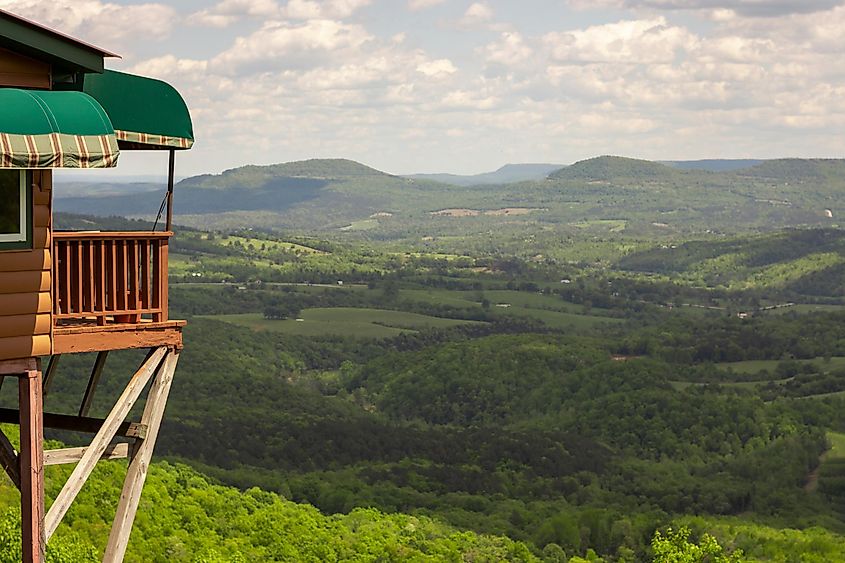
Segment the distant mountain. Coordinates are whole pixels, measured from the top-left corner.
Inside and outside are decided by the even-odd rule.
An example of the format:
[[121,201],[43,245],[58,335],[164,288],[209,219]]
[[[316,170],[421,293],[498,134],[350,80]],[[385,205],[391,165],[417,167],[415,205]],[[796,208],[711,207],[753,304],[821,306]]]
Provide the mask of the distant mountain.
[[[737,170],[716,172],[699,169],[682,169],[655,162],[604,155],[558,169],[555,165],[513,165],[499,170],[500,177],[521,177],[522,172],[545,173],[552,166],[556,170],[535,180],[462,186],[390,175],[357,162],[341,159],[317,159],[266,166],[246,166],[217,174],[191,177],[176,184],[174,211],[179,224],[211,229],[252,228],[295,231],[302,234],[339,233],[389,240],[410,237],[417,241],[440,237],[467,238],[525,231],[529,236],[576,236],[589,232],[597,236],[670,237],[686,233],[762,231],[792,226],[836,227],[845,213],[845,160],[773,160]],[[56,198],[55,210],[90,215],[121,215],[148,219],[155,218],[165,192],[164,185],[150,191],[115,190],[108,195],[94,193],[78,197]]]
[[321,181],[378,176],[389,177],[390,175],[354,161],[343,159],[312,159],[272,165],[250,165],[228,170],[216,175],[201,175],[188,178],[177,184],[181,188],[198,187],[215,189],[238,188],[262,188],[280,178],[320,180]]
[[581,161],[553,173],[548,177],[552,179],[609,181],[617,179],[664,179],[677,175],[678,171],[659,163],[650,161],[614,156],[602,156]]
[[686,170],[701,170],[714,172],[718,172],[738,170],[752,167],[760,164],[764,162],[763,160],[753,159],[703,159],[701,160],[673,161],[660,161],[661,163],[671,167]]
[[533,180],[540,180],[545,178],[551,173],[564,167],[560,164],[528,163],[526,164],[507,164],[495,171],[473,175],[459,175],[443,173],[427,174],[416,174],[405,176],[412,179],[433,181],[460,186],[502,184]]
[[748,169],[737,171],[739,175],[763,178],[770,178],[780,180],[800,180],[828,178],[832,179],[841,178],[845,170],[844,160],[838,159],[800,159],[790,158],[765,161]]

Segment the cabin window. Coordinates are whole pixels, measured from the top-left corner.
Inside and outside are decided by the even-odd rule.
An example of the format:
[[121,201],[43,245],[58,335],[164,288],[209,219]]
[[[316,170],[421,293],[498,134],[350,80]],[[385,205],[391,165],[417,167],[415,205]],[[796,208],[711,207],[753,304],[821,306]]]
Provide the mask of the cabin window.
[[31,205],[30,172],[23,170],[0,170],[0,250],[23,249],[32,247]]

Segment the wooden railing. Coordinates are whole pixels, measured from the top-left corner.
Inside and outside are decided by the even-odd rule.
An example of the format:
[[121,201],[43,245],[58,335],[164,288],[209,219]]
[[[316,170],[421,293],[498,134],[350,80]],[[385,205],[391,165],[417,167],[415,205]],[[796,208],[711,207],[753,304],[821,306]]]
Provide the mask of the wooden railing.
[[60,325],[62,320],[73,319],[95,320],[100,326],[112,323],[140,323],[144,318],[158,323],[168,319],[168,242],[172,232],[53,232],[53,298],[55,323]]

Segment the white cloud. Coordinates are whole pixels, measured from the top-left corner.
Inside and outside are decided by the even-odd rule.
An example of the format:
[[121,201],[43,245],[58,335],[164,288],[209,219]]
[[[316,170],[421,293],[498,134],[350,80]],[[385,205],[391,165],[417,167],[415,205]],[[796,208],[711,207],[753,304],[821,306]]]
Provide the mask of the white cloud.
[[494,13],[491,7],[485,2],[475,2],[468,7],[461,20],[461,24],[468,27],[487,23],[493,19]]
[[226,27],[245,17],[274,17],[280,13],[280,8],[275,0],[223,0],[211,8],[193,13],[187,19],[192,23],[217,27]]
[[115,44],[123,44],[123,39],[132,38],[139,40],[165,37],[170,34],[178,17],[176,10],[162,3],[148,3],[125,5],[94,0],[51,0],[47,2],[38,0],[0,0],[0,7],[11,12],[70,34],[77,34],[81,39],[91,42],[100,43],[106,49]]
[[136,74],[168,80],[178,79],[183,80],[201,80],[206,74],[208,67],[208,61],[188,59],[179,59],[173,55],[167,55],[140,62],[132,66],[129,71]]
[[345,51],[355,50],[374,38],[362,26],[329,20],[309,20],[303,23],[294,25],[278,21],[267,22],[262,28],[248,36],[237,38],[233,46],[215,57],[211,62],[213,67],[224,72],[241,74],[251,71],[303,67],[318,64],[326,59],[342,56]]
[[444,3],[447,0],[408,0],[408,6],[411,11],[416,11],[428,8]]
[[501,64],[507,66],[515,66],[520,64],[533,55],[533,49],[526,44],[521,34],[517,32],[504,32],[498,41],[487,45],[483,50],[487,62],[492,63]]
[[294,19],[343,19],[348,17],[358,10],[370,4],[372,0],[289,0],[283,12],[286,17]]
[[592,9],[604,7],[639,9],[707,11],[719,12],[723,14],[732,13],[749,17],[776,17],[791,14],[811,13],[828,10],[840,5],[842,0],[570,0],[570,4],[576,7],[584,9]]
[[425,61],[417,65],[416,70],[430,77],[444,74],[449,75],[454,74],[458,70],[451,61],[447,59],[439,59],[437,60]]
[[590,27],[586,29],[547,34],[544,38],[545,43],[551,48],[552,58],[557,61],[589,63],[594,62],[623,62],[633,64],[639,64],[661,62],[670,62],[676,59],[679,50],[688,49],[697,41],[695,36],[685,28],[669,25],[664,17],[645,20],[632,20]]

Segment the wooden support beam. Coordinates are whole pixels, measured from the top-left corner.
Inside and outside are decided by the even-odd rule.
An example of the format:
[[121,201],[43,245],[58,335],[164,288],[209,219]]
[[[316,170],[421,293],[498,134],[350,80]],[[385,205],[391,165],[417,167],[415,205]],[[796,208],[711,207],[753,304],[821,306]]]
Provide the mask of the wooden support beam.
[[128,543],[129,538],[157,438],[179,356],[178,352],[170,350],[150,389],[141,421],[148,425],[149,431],[146,439],[137,441],[134,448],[116,513],[103,559],[104,563],[120,563],[123,559]]
[[20,480],[20,464],[17,452],[4,432],[0,428],[0,464],[6,472],[10,479],[19,490],[21,485]]
[[[47,466],[75,463],[81,460],[87,448],[84,447],[50,450],[44,451],[44,465]],[[100,459],[124,459],[129,457],[129,443],[113,443],[107,447]]]
[[99,460],[115,436],[121,424],[128,414],[150,379],[160,369],[164,355],[168,352],[167,348],[161,347],[141,367],[133,376],[127,385],[100,429],[97,433],[48,511],[44,524],[45,533],[48,540],[53,534],[72,503],[87,480]]
[[60,359],[62,355],[54,355],[50,357],[47,369],[44,376],[43,390],[43,394],[46,396],[48,393],[56,374]]
[[19,377],[20,431],[21,436],[20,471],[22,538],[22,563],[41,563],[45,562],[46,537],[45,533],[44,500],[43,431],[43,419],[42,374],[37,370],[32,370]]
[[94,393],[98,384],[108,356],[108,351],[101,351],[97,355],[82,402],[78,413],[80,417],[86,417],[93,401]]
[[35,358],[29,358],[27,359],[5,360],[0,361],[0,375],[10,375],[19,376],[30,371],[35,371],[40,370],[37,359]]
[[[105,423],[105,419],[91,418],[49,413],[43,413],[43,423],[45,428],[90,433],[97,433]],[[119,426],[116,436],[131,438],[145,438],[147,431],[146,425],[140,423],[125,422]],[[0,423],[17,424],[19,420],[19,410],[0,408]]]

